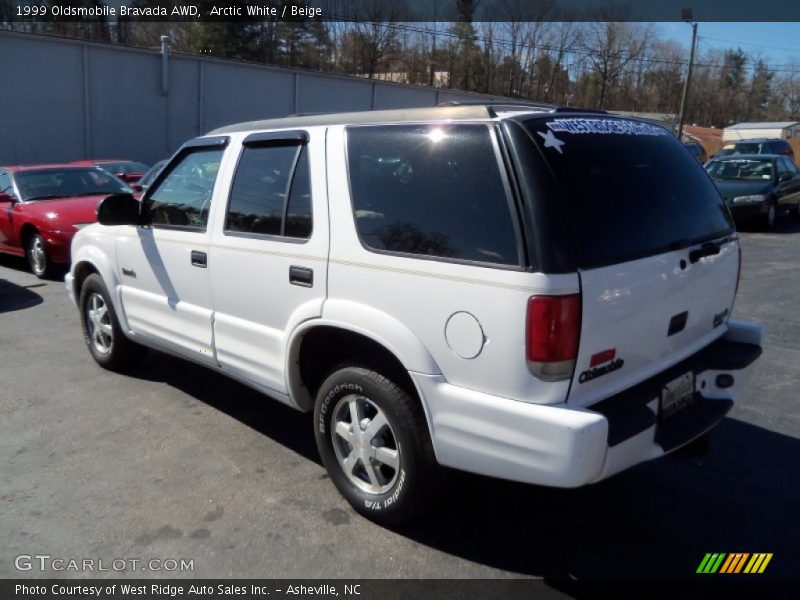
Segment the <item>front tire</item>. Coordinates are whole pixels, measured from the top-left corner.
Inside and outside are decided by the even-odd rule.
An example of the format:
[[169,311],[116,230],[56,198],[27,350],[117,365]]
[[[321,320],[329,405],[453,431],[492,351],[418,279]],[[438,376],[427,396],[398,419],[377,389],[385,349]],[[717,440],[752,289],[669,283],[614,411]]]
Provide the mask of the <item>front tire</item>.
[[436,461],[424,413],[419,403],[387,377],[365,366],[350,364],[338,367],[326,378],[319,390],[315,406],[315,435],[320,456],[334,484],[355,510],[370,519],[383,524],[396,524],[414,519],[433,506],[445,489],[444,471]]
[[138,365],[146,354],[146,348],[132,341],[126,337],[121,328],[108,292],[100,275],[92,274],[86,278],[81,289],[79,303],[84,339],[93,358],[101,367],[114,371],[126,371]]
[[31,236],[26,249],[26,254],[30,268],[34,275],[41,279],[46,279],[52,277],[55,269],[53,264],[48,255],[44,239],[38,232]]

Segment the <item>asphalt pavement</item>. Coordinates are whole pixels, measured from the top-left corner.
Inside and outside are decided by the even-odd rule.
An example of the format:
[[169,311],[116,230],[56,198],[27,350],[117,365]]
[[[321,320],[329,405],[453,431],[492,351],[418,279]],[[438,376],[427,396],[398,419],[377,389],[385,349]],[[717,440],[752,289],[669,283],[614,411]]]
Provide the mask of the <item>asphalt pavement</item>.
[[[421,522],[389,530],[359,517],[337,493],[321,465],[314,443],[311,419],[218,374],[158,352],[151,352],[141,368],[128,376],[107,372],[95,365],[82,341],[77,311],[68,303],[62,281],[40,281],[27,272],[24,261],[0,256],[0,537],[0,577],[204,577],[493,578],[528,577],[592,579],[596,578],[691,577],[706,552],[769,552],[775,554],[763,577],[796,577],[800,548],[797,508],[800,504],[800,311],[796,310],[800,294],[800,222],[782,222],[774,233],[742,232],[744,263],[734,316],[758,321],[766,327],[765,349],[753,378],[728,417],[713,432],[710,451],[705,457],[673,456],[637,467],[600,484],[576,490],[549,489],[460,474],[446,503]],[[127,565],[123,571],[58,571],[33,564],[29,570],[18,570],[19,555],[110,562],[116,559],[192,561],[192,570],[145,570]]]

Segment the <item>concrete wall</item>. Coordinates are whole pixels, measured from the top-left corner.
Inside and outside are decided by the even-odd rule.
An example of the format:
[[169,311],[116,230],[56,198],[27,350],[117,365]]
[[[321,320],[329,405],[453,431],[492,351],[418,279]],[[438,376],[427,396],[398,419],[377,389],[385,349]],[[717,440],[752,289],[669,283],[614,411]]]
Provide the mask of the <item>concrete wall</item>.
[[169,93],[161,94],[161,57],[160,52],[0,31],[0,51],[5,79],[0,91],[0,164],[56,162],[88,158],[127,158],[151,164],[172,154],[184,141],[223,125],[249,120],[277,117],[299,112],[321,112],[431,106],[443,101],[488,99],[492,97],[376,81],[214,59],[171,54],[169,68]]

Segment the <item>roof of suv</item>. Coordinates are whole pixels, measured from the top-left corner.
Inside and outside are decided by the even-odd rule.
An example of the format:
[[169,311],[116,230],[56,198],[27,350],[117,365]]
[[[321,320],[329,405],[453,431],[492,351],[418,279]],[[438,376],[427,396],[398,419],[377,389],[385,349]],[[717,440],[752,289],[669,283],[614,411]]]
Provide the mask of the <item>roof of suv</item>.
[[211,131],[206,135],[217,135],[241,132],[299,127],[351,124],[390,123],[408,121],[493,119],[497,117],[499,112],[521,112],[550,113],[560,111],[598,113],[598,111],[562,108],[554,105],[503,102],[499,103],[442,105],[435,107],[318,114],[308,115],[295,115],[283,118],[253,121],[229,125]]

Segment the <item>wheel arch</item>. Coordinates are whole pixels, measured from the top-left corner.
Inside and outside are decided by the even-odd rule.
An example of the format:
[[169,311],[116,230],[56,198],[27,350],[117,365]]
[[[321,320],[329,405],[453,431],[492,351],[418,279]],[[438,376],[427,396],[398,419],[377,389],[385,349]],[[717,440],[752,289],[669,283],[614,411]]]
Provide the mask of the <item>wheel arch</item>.
[[91,246],[82,246],[77,249],[73,258],[71,270],[74,279],[73,288],[76,304],[79,303],[81,290],[86,278],[93,274],[100,275],[108,291],[114,306],[120,325],[125,331],[129,329],[125,313],[123,309],[120,297],[119,282],[116,273],[107,256],[98,248]]
[[431,355],[419,339],[401,323],[386,315],[381,328],[375,327],[369,313],[376,310],[364,306],[357,323],[350,320],[323,317],[306,321],[295,328],[290,337],[286,355],[287,388],[296,406],[305,412],[313,409],[316,393],[324,378],[337,364],[355,359],[375,368],[386,370],[397,379],[396,383],[408,393],[420,401],[427,416],[428,412],[422,395],[410,376],[409,370],[429,374],[440,374],[440,369]]
[[20,229],[19,240],[19,244],[21,248],[27,252],[27,247],[30,240],[32,236],[40,232],[37,226],[29,222],[27,222],[22,225]]

